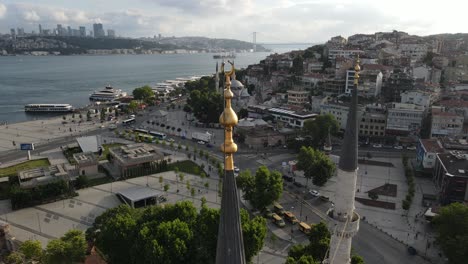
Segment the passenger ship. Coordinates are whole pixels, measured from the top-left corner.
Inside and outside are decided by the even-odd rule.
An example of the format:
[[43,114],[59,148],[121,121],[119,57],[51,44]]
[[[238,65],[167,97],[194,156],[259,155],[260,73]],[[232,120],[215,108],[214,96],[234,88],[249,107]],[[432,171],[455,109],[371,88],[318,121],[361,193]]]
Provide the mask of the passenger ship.
[[69,112],[73,111],[73,109],[72,105],[68,104],[26,104],[24,108],[25,112]]
[[127,93],[122,91],[121,89],[116,89],[110,86],[106,86],[104,90],[97,91],[92,94],[89,99],[92,101],[112,101],[119,98],[127,96]]

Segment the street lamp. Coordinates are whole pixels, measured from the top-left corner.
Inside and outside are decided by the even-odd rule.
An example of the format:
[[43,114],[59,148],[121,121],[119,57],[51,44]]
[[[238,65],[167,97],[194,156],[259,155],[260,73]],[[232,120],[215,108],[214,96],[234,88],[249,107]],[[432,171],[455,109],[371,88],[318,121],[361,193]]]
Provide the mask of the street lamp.
[[[293,239],[293,226],[295,225],[291,225],[291,242]],[[294,208],[293,205],[290,210],[291,212],[291,214]]]

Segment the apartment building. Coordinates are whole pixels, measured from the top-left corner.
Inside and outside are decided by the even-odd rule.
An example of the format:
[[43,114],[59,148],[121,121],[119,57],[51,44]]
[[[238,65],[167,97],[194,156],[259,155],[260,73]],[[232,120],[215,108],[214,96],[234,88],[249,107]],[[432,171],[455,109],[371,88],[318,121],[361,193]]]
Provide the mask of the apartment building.
[[393,103],[387,108],[388,113],[387,117],[386,132],[387,134],[400,135],[415,135],[419,134],[424,116],[425,112],[424,107],[413,104]]
[[455,136],[461,134],[463,130],[464,117],[450,112],[437,112],[432,114],[431,131],[431,137]]
[[303,106],[308,103],[309,103],[309,99],[310,93],[309,91],[301,90],[289,90],[287,91],[288,99],[288,104],[291,105],[299,106]]

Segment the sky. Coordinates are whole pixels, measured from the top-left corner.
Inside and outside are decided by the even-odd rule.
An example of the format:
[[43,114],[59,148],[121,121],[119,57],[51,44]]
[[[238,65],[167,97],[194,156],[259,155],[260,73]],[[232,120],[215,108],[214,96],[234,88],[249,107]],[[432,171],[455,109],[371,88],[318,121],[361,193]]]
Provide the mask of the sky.
[[466,10],[468,10],[468,0],[446,0],[442,1],[428,0],[288,0],[108,0],[0,0],[0,33],[8,33],[10,28],[23,27],[26,32],[37,31],[40,23],[44,29],[53,29],[58,24],[75,28],[82,25],[91,31],[93,22],[103,23],[105,29],[114,29],[117,35],[128,37],[148,37],[160,34],[164,36],[204,36],[214,38],[229,38],[247,41],[252,41],[252,32],[257,32],[257,43],[319,43],[327,41],[330,37],[341,35],[345,37],[358,33],[372,33],[382,31],[400,30],[416,35],[467,32]]

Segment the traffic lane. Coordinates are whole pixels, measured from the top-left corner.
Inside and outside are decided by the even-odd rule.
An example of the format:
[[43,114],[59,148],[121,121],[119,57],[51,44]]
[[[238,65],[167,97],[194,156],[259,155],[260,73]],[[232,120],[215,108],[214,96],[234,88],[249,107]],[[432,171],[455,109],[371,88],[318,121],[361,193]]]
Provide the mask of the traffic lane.
[[412,256],[408,254],[406,246],[392,238],[386,234],[373,227],[365,222],[360,221],[360,227],[358,233],[353,239],[353,248],[359,255],[363,257],[366,263],[393,264],[428,264],[430,263],[419,256]]

